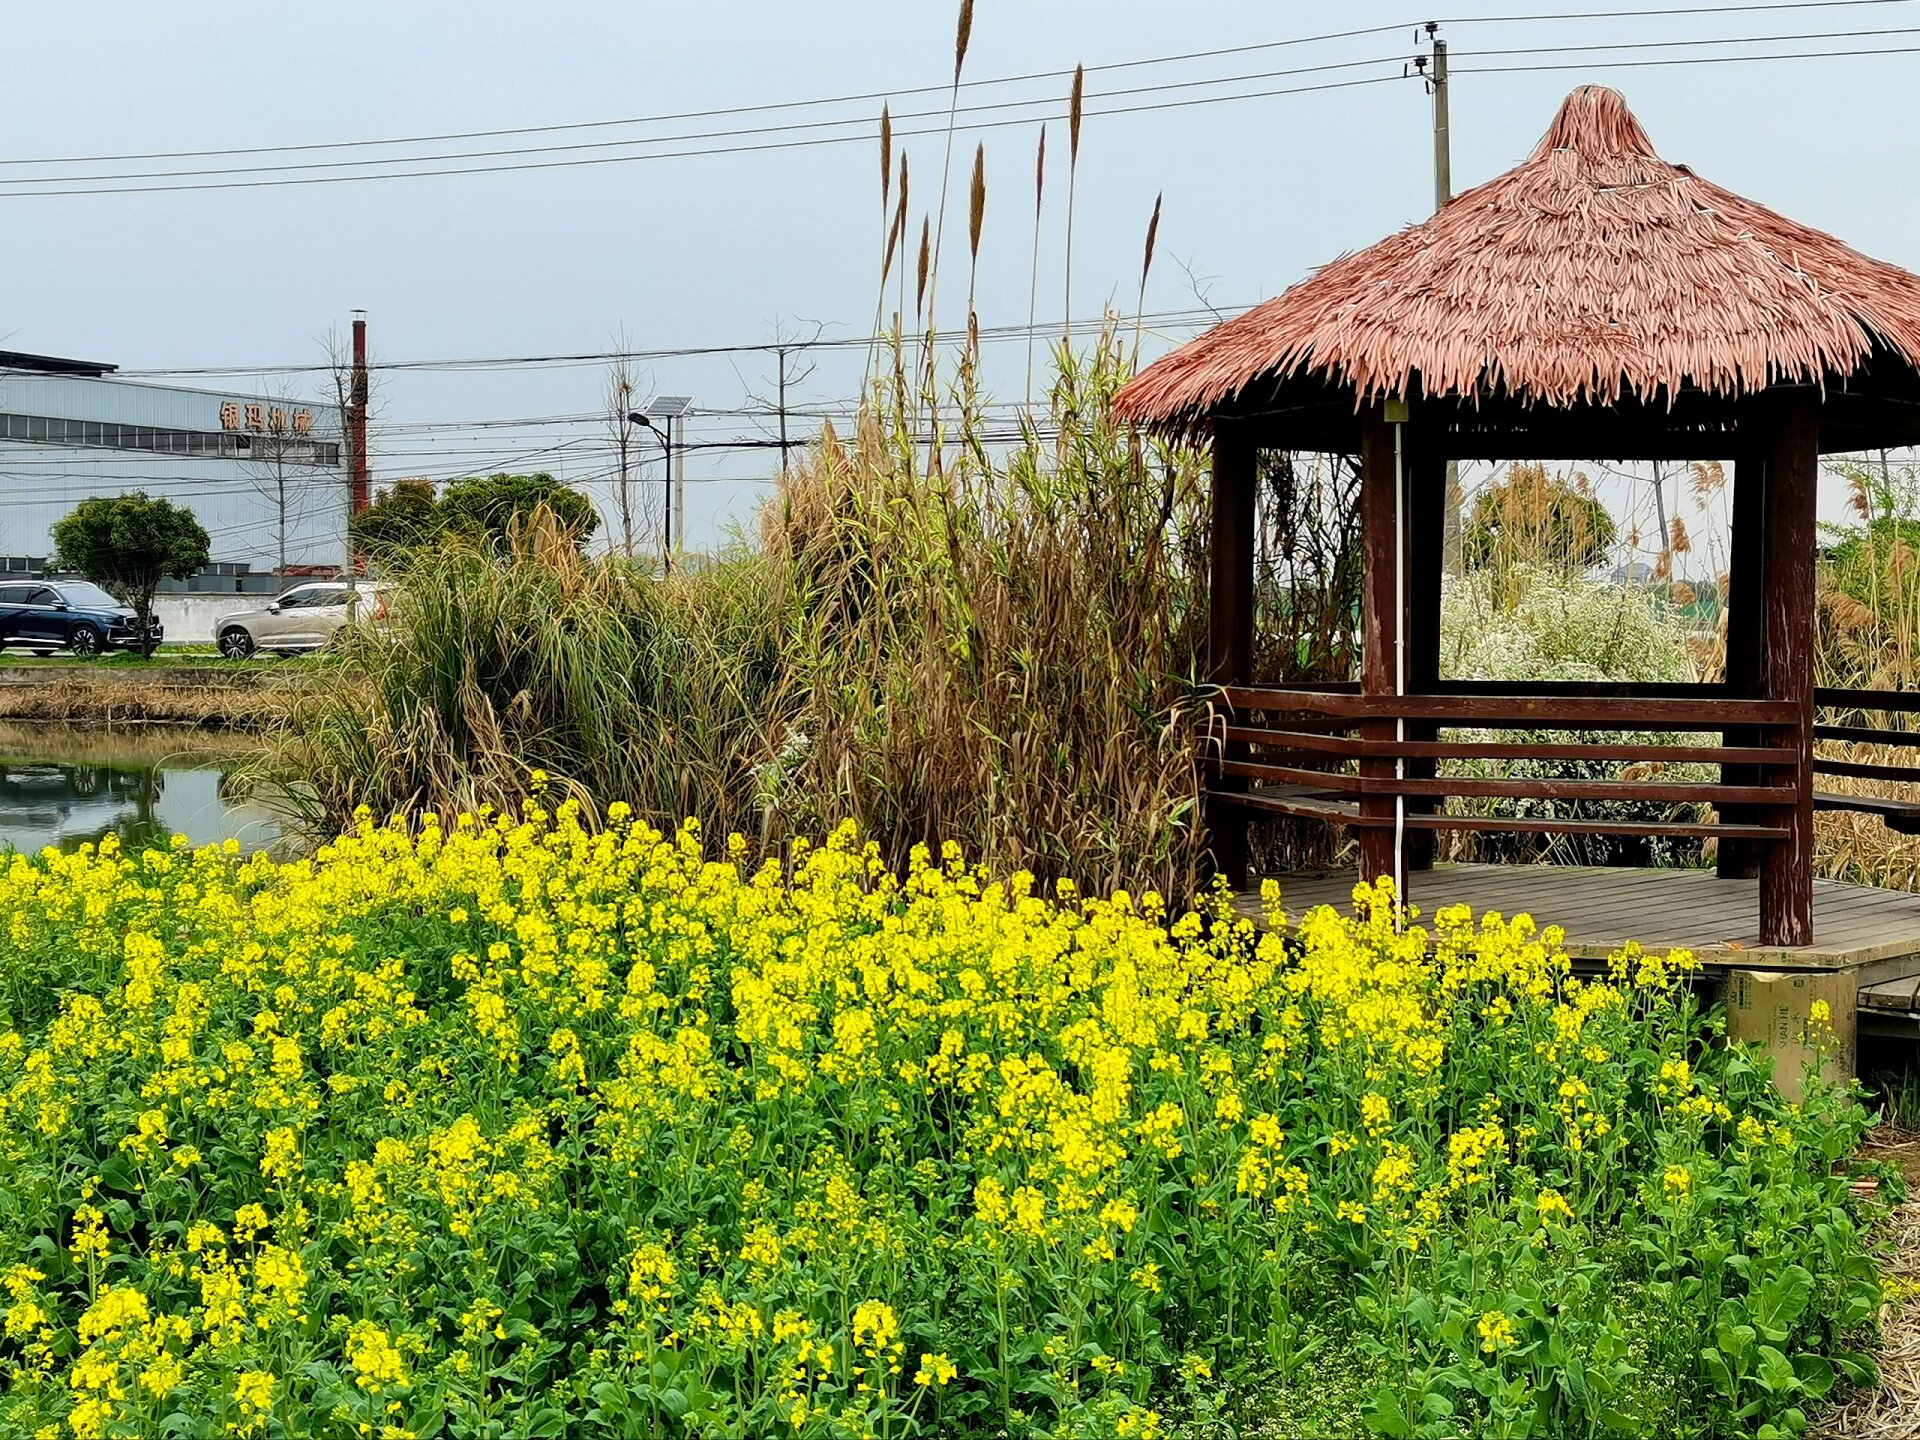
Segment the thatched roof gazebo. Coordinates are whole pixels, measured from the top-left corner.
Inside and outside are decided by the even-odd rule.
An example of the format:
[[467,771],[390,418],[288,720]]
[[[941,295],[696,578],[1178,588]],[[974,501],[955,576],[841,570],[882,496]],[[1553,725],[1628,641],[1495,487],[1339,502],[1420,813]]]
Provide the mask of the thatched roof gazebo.
[[[1206,333],[1147,368],[1117,398],[1119,415],[1140,425],[1211,439],[1214,454],[1211,663],[1229,714],[1208,792],[1218,855],[1229,872],[1241,865],[1245,817],[1255,811],[1314,816],[1358,826],[1363,875],[1397,874],[1421,863],[1419,839],[1442,828],[1713,836],[1722,875],[1760,875],[1760,937],[1770,946],[1812,943],[1812,808],[1851,802],[1920,826],[1920,808],[1815,791],[1813,646],[1816,481],[1819,455],[1920,442],[1920,279],[1661,160],[1617,92],[1588,85],[1572,92],[1535,151],[1517,168],[1452,200],[1429,220],[1330,264],[1276,298]],[[1448,461],[1576,458],[1735,462],[1725,684],[1652,687],[1441,681],[1438,590]],[[1359,454],[1364,565],[1362,677],[1356,686],[1252,688],[1255,453],[1263,447]],[[1695,760],[1720,766],[1719,782],[1436,778],[1438,760],[1505,759]],[[1446,796],[1709,803],[1718,817],[1694,824],[1446,815]],[[1444,743],[1442,725],[1479,729],[1674,730],[1691,738],[1672,746]],[[1910,697],[1870,693],[1818,697],[1848,711],[1920,708]]]

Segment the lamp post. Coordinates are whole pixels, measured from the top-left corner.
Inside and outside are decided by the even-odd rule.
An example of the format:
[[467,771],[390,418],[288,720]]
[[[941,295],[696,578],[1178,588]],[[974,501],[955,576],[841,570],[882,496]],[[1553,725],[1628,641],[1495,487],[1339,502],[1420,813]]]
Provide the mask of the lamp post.
[[663,424],[657,427],[650,416],[637,410],[627,415],[627,420],[646,430],[661,442],[663,448],[665,497],[662,538],[663,548],[663,573],[671,574],[672,544],[672,456],[671,417],[663,417]]
[[[629,412],[627,419],[647,430],[660,440],[664,450],[666,490],[665,523],[663,527],[663,564],[666,573],[670,573],[672,554],[675,547],[674,514],[674,492],[677,487],[674,466],[673,422],[678,419],[682,425],[682,448],[684,452],[684,422],[695,406],[691,396],[655,396],[642,410]],[[684,542],[685,514],[685,496],[682,488],[679,539]],[[684,454],[680,462],[684,468]]]

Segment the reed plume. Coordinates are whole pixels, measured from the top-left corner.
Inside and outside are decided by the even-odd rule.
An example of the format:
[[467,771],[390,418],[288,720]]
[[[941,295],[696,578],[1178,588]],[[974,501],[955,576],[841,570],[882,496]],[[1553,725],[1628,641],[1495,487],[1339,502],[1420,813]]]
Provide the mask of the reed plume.
[[1065,298],[1063,334],[1066,343],[1071,343],[1071,292],[1074,214],[1078,156],[1083,108],[1084,86],[1084,65],[1077,65],[1069,98],[1069,184],[1066,220],[1065,265],[1063,288]]

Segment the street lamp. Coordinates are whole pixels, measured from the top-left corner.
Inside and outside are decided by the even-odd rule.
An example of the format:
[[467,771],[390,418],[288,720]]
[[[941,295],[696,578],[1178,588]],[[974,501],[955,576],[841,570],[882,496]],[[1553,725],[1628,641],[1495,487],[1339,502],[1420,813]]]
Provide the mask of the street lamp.
[[[673,425],[675,419],[683,420],[693,409],[692,396],[656,396],[640,411],[628,412],[627,419],[655,436],[662,443],[664,464],[666,497],[663,528],[663,570],[670,575],[673,546],[674,491],[675,487]],[[684,530],[684,514],[681,523]]]

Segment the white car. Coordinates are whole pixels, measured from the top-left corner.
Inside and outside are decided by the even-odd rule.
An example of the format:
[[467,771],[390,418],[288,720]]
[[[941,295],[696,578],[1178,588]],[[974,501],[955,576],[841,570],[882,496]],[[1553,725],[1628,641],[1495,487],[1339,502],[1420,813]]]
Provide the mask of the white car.
[[384,587],[361,582],[326,581],[303,584],[289,589],[265,607],[224,616],[215,625],[214,638],[221,654],[229,659],[242,660],[261,650],[288,652],[315,650],[326,644],[344,626],[354,619],[384,619],[386,612]]

